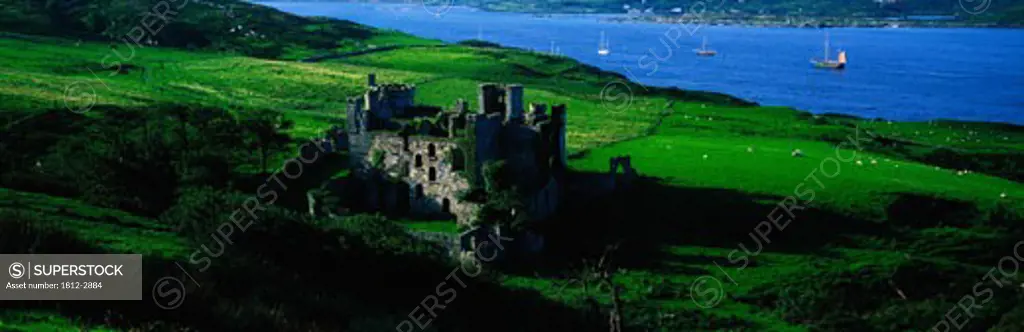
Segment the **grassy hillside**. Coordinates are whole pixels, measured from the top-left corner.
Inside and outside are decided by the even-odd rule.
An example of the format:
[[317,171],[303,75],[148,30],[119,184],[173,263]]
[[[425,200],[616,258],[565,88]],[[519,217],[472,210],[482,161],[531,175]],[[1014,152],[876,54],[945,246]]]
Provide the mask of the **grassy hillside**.
[[[236,0],[167,1],[155,0],[131,0],[125,1],[103,0],[1,0],[0,5],[0,21],[5,26],[4,31],[53,36],[84,40],[109,41],[112,48],[120,46],[123,57],[129,57],[133,48],[156,46],[172,47],[193,50],[201,49],[266,58],[297,59],[327,53],[349,51],[393,45],[418,44],[437,44],[437,41],[427,40],[392,31],[384,31],[346,21],[295,16],[270,8]],[[132,48],[129,43],[139,45]]]
[[[526,85],[526,101],[568,104],[571,166],[579,176],[607,172],[609,157],[629,155],[641,176],[628,191],[594,201],[574,195],[558,217],[542,226],[550,246],[542,257],[512,262],[473,279],[427,329],[439,331],[603,331],[613,304],[608,287],[596,287],[583,259],[593,264],[608,244],[620,243],[610,257],[624,326],[640,331],[757,330],[800,331],[823,330],[864,331],[927,330],[946,315],[1024,236],[1024,172],[1024,128],[1012,125],[939,121],[912,123],[812,114],[782,107],[761,107],[718,94],[632,86],[631,104],[610,103],[601,90],[623,78],[568,59],[511,49],[448,45],[338,21],[300,18],[260,7],[228,2],[250,12],[266,38],[241,39],[221,34],[224,16],[183,11],[180,29],[199,31],[209,45],[176,44],[170,33],[156,45],[139,48],[117,66],[102,62],[114,49],[101,30],[56,28],[38,8],[3,17],[0,58],[0,247],[4,253],[110,252],[143,254],[147,263],[145,286],[189,263],[188,255],[211,242],[209,235],[310,137],[344,121],[344,99],[361,93],[367,73],[377,73],[378,81],[416,83],[418,103],[449,106],[459,97],[475,103],[475,86],[482,82],[516,82]],[[3,302],[0,329],[22,331],[54,330],[391,331],[457,266],[436,252],[440,249],[407,235],[403,227],[451,232],[443,223],[396,220],[360,215],[340,219],[305,217],[305,194],[327,179],[346,179],[343,154],[322,157],[282,191],[280,201],[201,276],[202,288],[191,289],[184,307],[165,312],[146,296],[144,302]],[[969,330],[1018,331],[1024,294],[1019,287],[987,285],[994,295],[969,321]],[[723,283],[721,301],[708,306],[693,286],[707,275]],[[758,239],[767,220],[782,201],[793,211],[789,225]],[[364,51],[317,62],[296,62],[297,57]],[[1024,280],[1014,274],[1003,279],[1017,286]],[[243,51],[230,53],[216,45],[232,45]],[[13,25],[15,19],[36,25]]]

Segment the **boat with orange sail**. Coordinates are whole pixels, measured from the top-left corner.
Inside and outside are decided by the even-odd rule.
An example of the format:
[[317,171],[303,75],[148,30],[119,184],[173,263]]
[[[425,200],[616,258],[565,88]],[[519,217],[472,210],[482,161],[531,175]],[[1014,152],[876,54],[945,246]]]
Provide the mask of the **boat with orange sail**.
[[811,59],[812,65],[816,68],[842,70],[846,68],[847,60],[846,51],[842,50],[838,51],[838,57],[835,61],[830,59],[830,41],[828,32],[826,32],[825,39],[825,53],[823,59]]

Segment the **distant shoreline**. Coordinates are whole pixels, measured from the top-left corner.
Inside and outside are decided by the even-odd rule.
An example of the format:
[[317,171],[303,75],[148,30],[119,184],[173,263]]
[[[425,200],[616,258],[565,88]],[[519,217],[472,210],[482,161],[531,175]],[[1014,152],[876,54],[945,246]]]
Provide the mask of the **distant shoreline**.
[[481,11],[524,14],[536,17],[555,18],[562,16],[589,16],[598,17],[600,21],[619,23],[691,24],[699,23],[705,25],[747,27],[770,27],[807,28],[974,28],[997,29],[1024,29],[1024,24],[1005,25],[991,22],[958,20],[954,18],[929,20],[925,19],[865,18],[818,17],[740,16],[721,15],[702,17],[698,15],[639,15],[608,13],[550,13],[499,11],[480,8],[462,7]]
[[[956,28],[1019,29],[1024,28],[1024,23],[1001,24],[996,22],[970,19],[964,19],[956,13],[941,15],[921,15],[902,18],[892,17],[838,17],[735,14],[709,13],[705,15],[653,13],[629,13],[588,10],[569,10],[543,11],[520,8],[506,8],[480,7],[454,4],[443,8],[462,8],[487,12],[524,14],[539,17],[556,18],[560,16],[594,16],[603,21],[621,23],[693,24],[699,22],[705,25],[748,27],[832,28]],[[253,3],[352,3],[376,6],[407,6],[424,7],[423,2],[411,3],[398,0],[379,2],[351,1],[303,1],[257,0]]]
[[706,25],[752,27],[824,28],[981,28],[1014,29],[1024,28],[1024,25],[1002,25],[989,22],[964,21],[952,19],[948,20],[930,20],[871,18],[859,18],[855,19],[828,17],[772,17],[768,16],[752,17],[730,17],[726,16],[714,17],[702,17],[695,15],[666,16],[662,15],[647,15],[643,16],[621,16],[604,19],[606,21],[621,23],[685,24],[699,22]]

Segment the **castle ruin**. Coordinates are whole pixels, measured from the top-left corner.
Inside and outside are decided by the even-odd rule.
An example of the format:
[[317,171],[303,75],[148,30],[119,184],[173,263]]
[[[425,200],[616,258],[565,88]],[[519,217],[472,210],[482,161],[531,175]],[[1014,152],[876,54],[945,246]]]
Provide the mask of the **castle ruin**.
[[353,179],[357,180],[360,204],[370,209],[427,218],[454,218],[459,225],[473,225],[481,204],[460,198],[466,193],[484,186],[483,167],[490,162],[504,161],[507,178],[513,179],[526,209],[529,220],[545,220],[558,208],[564,185],[563,176],[566,169],[566,109],[564,105],[552,105],[549,115],[545,104],[524,103],[524,88],[520,85],[480,84],[478,94],[477,109],[470,112],[468,103],[461,99],[450,109],[415,104],[416,86],[406,84],[377,84],[372,73],[368,77],[368,88],[363,96],[348,98],[346,131]]

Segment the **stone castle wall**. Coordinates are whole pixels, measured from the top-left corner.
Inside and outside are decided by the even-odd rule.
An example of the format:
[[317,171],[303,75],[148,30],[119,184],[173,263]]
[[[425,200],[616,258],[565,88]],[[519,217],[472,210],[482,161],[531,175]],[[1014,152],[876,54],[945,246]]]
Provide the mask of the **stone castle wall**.
[[[464,153],[455,142],[441,138],[418,136],[411,136],[407,139],[392,133],[369,133],[370,139],[366,151],[362,153],[349,152],[357,166],[365,177],[373,178],[377,174],[384,181],[369,181],[370,196],[379,191],[397,191],[393,194],[384,194],[384,202],[370,205],[375,207],[405,212],[415,216],[440,218],[453,216],[461,222],[469,222],[476,208],[475,204],[464,202],[458,199],[458,194],[471,188],[465,170],[465,157],[456,158],[455,154]],[[463,166],[457,166],[460,161]]]
[[465,102],[459,101],[453,111],[423,114],[423,107],[414,105],[415,87],[410,85],[376,85],[375,77],[369,76],[369,90],[363,97],[349,99],[347,136],[353,176],[361,180],[365,204],[370,208],[428,217],[454,216],[459,223],[472,223],[479,205],[459,200],[459,195],[482,184],[482,167],[486,162],[504,160],[518,187],[535,193],[524,198],[531,218],[544,220],[557,209],[560,196],[560,186],[554,168],[563,166],[564,157],[564,105],[553,105],[551,118],[545,113],[546,105],[530,105],[528,110],[524,108],[522,86],[486,84],[480,86],[478,111],[470,113]]

